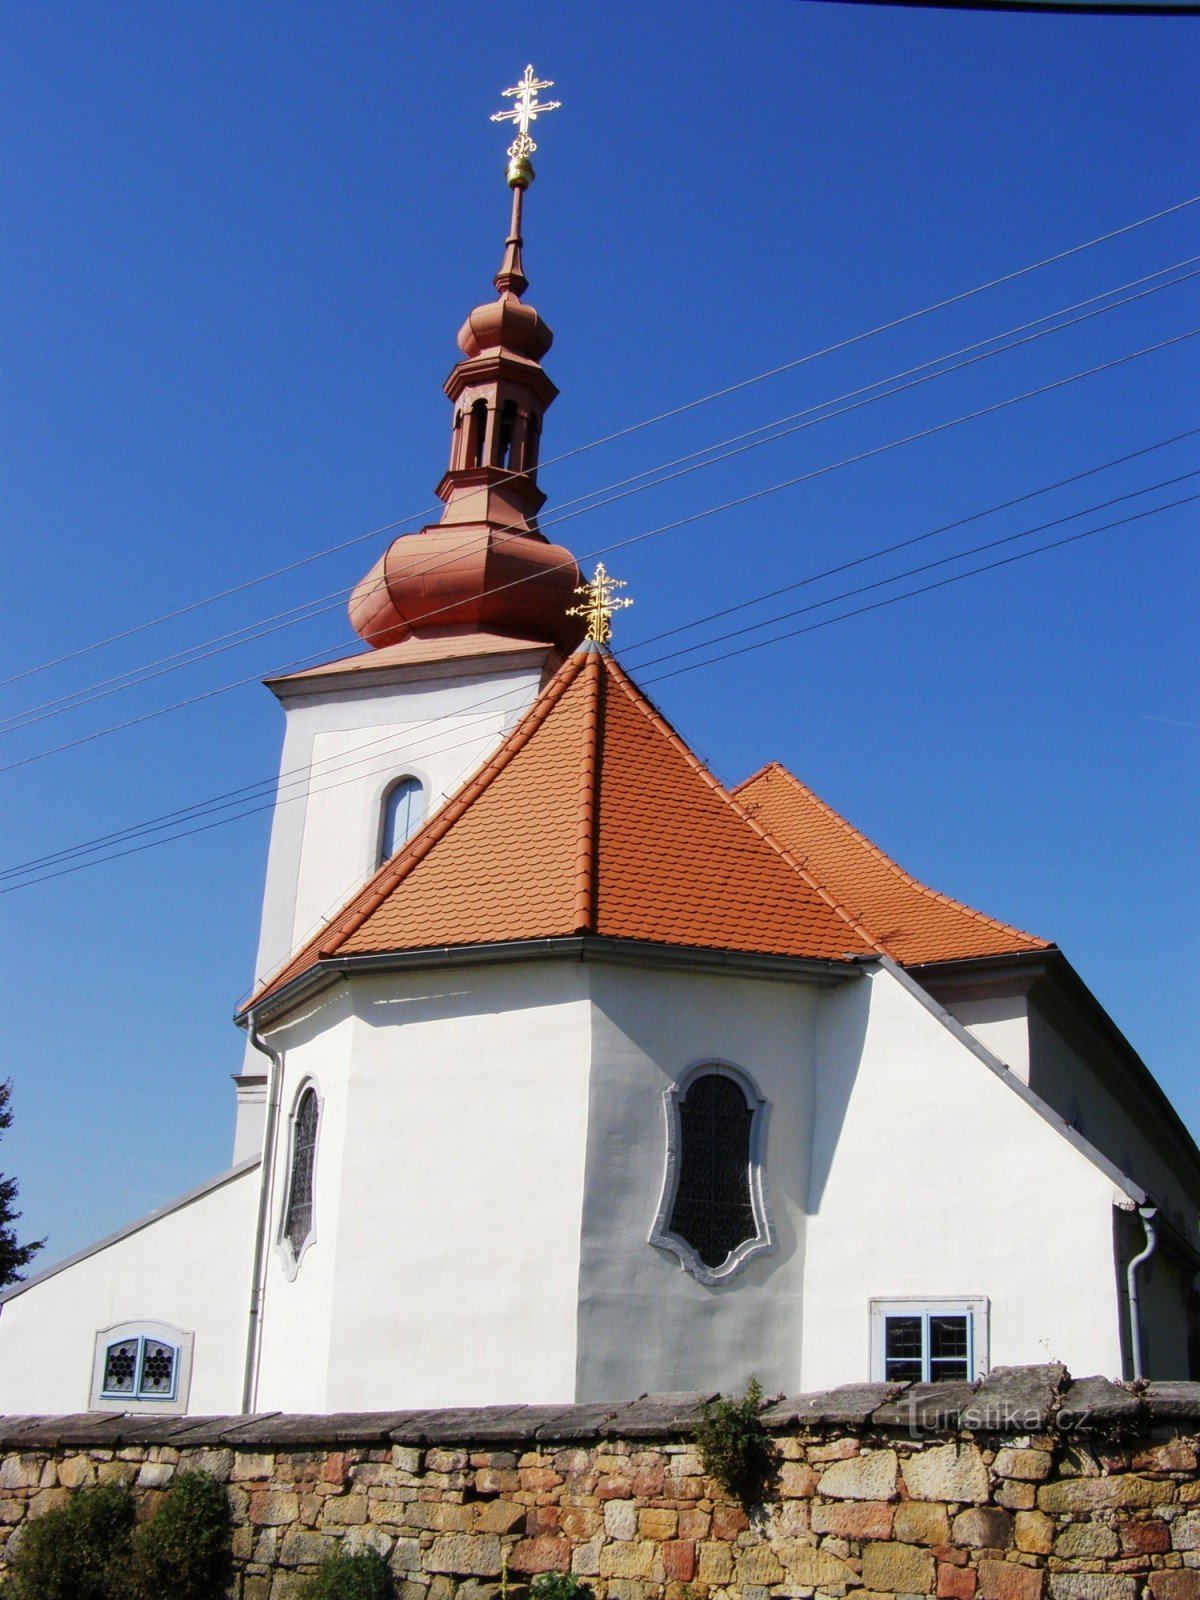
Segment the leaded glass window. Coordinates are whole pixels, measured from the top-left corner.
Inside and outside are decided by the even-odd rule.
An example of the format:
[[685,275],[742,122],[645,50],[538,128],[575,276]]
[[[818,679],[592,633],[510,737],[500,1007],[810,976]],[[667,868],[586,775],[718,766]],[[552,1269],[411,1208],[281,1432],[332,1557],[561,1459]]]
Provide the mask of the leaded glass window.
[[381,835],[380,864],[391,857],[402,846],[421,823],[424,812],[424,790],[419,780],[410,776],[400,779],[388,789],[384,802]]
[[986,1318],[982,1308],[977,1315],[972,1303],[938,1307],[894,1303],[882,1309],[882,1378],[896,1382],[926,1382],[942,1380],[972,1380],[976,1375],[977,1358],[976,1341],[977,1325],[986,1327]]
[[119,1340],[108,1346],[105,1353],[101,1390],[104,1398],[126,1397],[130,1399],[173,1399],[176,1391],[178,1352],[177,1347],[148,1335]]
[[304,1090],[298,1103],[293,1121],[291,1161],[287,1204],[283,1234],[297,1260],[312,1231],[313,1217],[313,1182],[319,1107],[316,1091],[310,1087]]
[[701,1262],[712,1271],[721,1268],[739,1246],[756,1238],[758,1233],[751,1190],[750,1141],[753,1113],[737,1083],[723,1073],[707,1072],[693,1079],[679,1105],[679,1173],[668,1229],[693,1249]]

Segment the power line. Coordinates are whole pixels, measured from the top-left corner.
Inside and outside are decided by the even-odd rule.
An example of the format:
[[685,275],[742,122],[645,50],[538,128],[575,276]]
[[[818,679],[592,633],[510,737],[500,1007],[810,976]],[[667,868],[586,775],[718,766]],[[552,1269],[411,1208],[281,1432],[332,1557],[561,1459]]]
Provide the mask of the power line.
[[[841,351],[1080,254],[1200,203],[1199,193],[1068,248],[920,308],[634,423],[554,456],[540,464],[539,471],[614,442],[827,356]],[[435,504],[232,586],[0,680],[1,687],[106,647],[352,547],[437,512]]]
[[[631,643],[622,653],[626,656],[655,643],[850,569],[860,566],[1083,480],[1200,434],[1199,426],[1168,437],[979,510],[965,516],[728,607]],[[252,783],[219,793],[197,802],[0,871],[0,880],[53,862],[62,857],[88,852],[145,831],[155,831],[211,808],[224,810],[242,798],[248,799],[268,788],[284,788],[305,781],[320,767],[393,740],[391,731],[353,747],[352,751],[267,775]],[[477,702],[477,707],[498,705],[521,691],[512,691]],[[457,722],[456,727],[472,725],[479,719],[471,718]]]
[[[887,585],[897,583],[951,562],[963,560],[985,551],[1002,547],[1018,539],[1028,538],[1062,524],[1105,509],[1139,495],[1154,492],[1200,474],[1200,469],[1179,475],[1080,510],[1064,514],[1032,528],[1009,534],[912,569],[885,577],[813,603],[796,611],[767,619],[731,634],[704,641],[697,645],[671,652],[641,664],[645,666],[655,666],[666,660],[701,649],[707,649],[732,637],[775,625],[791,616],[838,603]],[[55,878],[121,858],[161,844],[192,836],[274,807],[343,786],[348,783],[362,781],[363,773],[351,778],[341,778],[336,782],[306,788],[303,792],[281,800],[276,796],[260,805],[246,807],[233,817],[222,817],[214,821],[208,821],[195,827],[180,830],[165,838],[146,840],[90,861],[77,861],[76,856],[93,852],[106,841],[100,840],[26,863],[22,866],[8,869],[1,875],[8,877],[35,873],[39,867],[54,865],[56,870],[40,872],[37,876],[27,876],[23,882],[9,884],[6,888],[0,888],[0,893],[5,893]],[[966,577],[973,576],[1030,556],[1076,542],[1100,532],[1106,531],[1159,514],[1200,498],[1200,495],[1191,495],[1173,502],[1100,525],[1018,554],[979,567],[889,598],[804,628],[791,630],[738,648],[647,679],[647,683],[653,683],[763,647],[768,644],[781,641],[826,625],[831,622],[862,614],[888,604],[936,589]],[[407,757],[444,753],[448,750],[476,743],[476,737],[447,746],[431,746],[404,751]],[[376,756],[362,757],[355,754],[355,759],[348,761],[341,759],[331,768],[331,772],[345,771],[348,767],[361,766],[364,760],[375,760]],[[447,732],[458,733],[464,725],[474,722],[492,720],[488,717],[465,719]],[[143,826],[145,832],[161,831],[168,823],[161,820]],[[642,648],[679,630],[665,630],[663,634],[650,638],[635,648]],[[506,695],[492,697],[499,701],[521,691],[508,691]],[[295,769],[303,774],[308,774],[316,764],[310,764],[309,769]],[[128,836],[135,836],[135,829],[125,830],[127,837],[123,842],[128,842]],[[369,745],[394,736],[388,734],[377,741],[368,741]],[[1005,502],[993,509],[1005,509],[1010,502]],[[226,806],[213,809],[226,809],[237,801],[230,800]],[[62,865],[63,860],[74,861],[74,865]],[[368,744],[356,747],[356,751],[368,748]],[[185,810],[199,811],[199,806]],[[181,816],[181,811],[167,816]],[[387,750],[377,756],[388,755]],[[230,791],[231,796],[240,791]],[[990,514],[986,511],[975,515]],[[332,774],[328,772],[323,775],[327,777]],[[226,798],[218,795],[217,800]],[[880,554],[891,553],[882,550]],[[252,787],[262,788],[261,784]]]
[[[1200,334],[1200,326],[1024,392],[829,464],[611,543],[591,552],[587,558],[603,555],[752,502],[823,475],[939,433],[1050,392],[1185,341]],[[163,707],[160,707],[0,766],[0,773],[13,770],[207,700],[259,680],[256,673]],[[326,649],[288,663],[281,671],[289,671],[329,654]],[[497,594],[526,580],[518,579],[497,587]]]
[[[1076,303],[879,380],[708,447],[579,498],[586,500],[607,493],[607,488],[623,490],[582,509],[548,519],[544,525],[549,528],[705,468],[727,460],[935,380],[1073,326],[1199,276],[1200,268],[1097,308],[1094,303],[1199,260],[1196,256]],[[349,590],[340,589],[223,635],[94,685],[10,716],[0,733],[11,733],[175,671],[282,630],[312,620],[340,606]],[[414,568],[414,576],[434,571],[454,561],[453,550]],[[1083,305],[1095,308],[1032,334],[1024,331],[1077,310]],[[500,528],[499,533],[523,536],[517,528]],[[584,555],[585,560],[617,547],[611,546]],[[518,586],[528,579],[518,578],[500,589]],[[426,623],[440,613],[435,609],[423,619]],[[658,472],[652,482],[637,482]],[[638,487],[624,488],[634,482]]]

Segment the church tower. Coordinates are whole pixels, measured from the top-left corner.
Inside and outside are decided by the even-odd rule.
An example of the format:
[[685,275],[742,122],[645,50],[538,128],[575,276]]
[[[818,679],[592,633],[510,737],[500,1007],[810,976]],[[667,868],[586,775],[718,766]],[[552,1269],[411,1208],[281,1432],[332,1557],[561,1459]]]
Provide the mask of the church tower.
[[[540,83],[527,68],[511,110],[497,114],[519,124],[506,175],[512,195],[510,227],[494,284],[498,295],[472,309],[457,336],[462,355],[443,385],[453,407],[448,465],[435,491],[444,504],[440,521],[396,538],[351,593],[348,616],[369,650],[267,681],[285,710],[286,723],[253,988],[269,978],[484,760],[529,706],[550,675],[583,636],[584,622],[570,614],[582,575],[569,551],[547,540],[536,519],[545,497],[537,482],[543,420],[558,391],[541,364],[554,334],[533,306],[524,301],[523,218],[525,195],[534,177],[528,124],[556,104],[536,100]],[[239,1079],[235,1160],[254,1153],[260,1146],[266,1083],[260,1054],[249,1045]]]

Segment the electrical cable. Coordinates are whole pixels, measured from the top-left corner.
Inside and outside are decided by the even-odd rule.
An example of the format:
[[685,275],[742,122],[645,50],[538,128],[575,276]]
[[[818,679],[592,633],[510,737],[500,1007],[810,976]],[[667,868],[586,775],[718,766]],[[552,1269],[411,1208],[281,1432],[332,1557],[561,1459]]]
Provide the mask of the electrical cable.
[[[1198,327],[997,402],[810,471],[609,544],[589,553],[584,559],[607,554],[723,512],[740,507],[831,472],[1023,402],[1193,338],[1200,332]],[[256,673],[167,705],[0,765],[0,773],[10,771],[207,700],[260,680]],[[327,648],[293,660],[278,671],[277,677],[329,655]],[[519,578],[499,586],[491,593],[498,594],[528,580]],[[426,622],[439,613],[435,611],[422,618]]]
[[[644,471],[566,502],[542,527],[549,528],[721,462],[962,369],[1200,276],[1200,268],[1021,338],[1012,336],[1105,300],[1199,261],[1200,256],[1194,256],[909,368]],[[353,590],[342,588],[117,675],[0,719],[0,734],[12,732],[152,680],[336,609]],[[414,577],[453,563],[457,553],[453,549],[414,569]],[[523,527],[499,527],[499,534],[526,537]],[[572,512],[566,509],[589,499],[597,502]],[[887,384],[896,386],[876,395],[868,393]],[[925,374],[904,384],[914,374]]]
[[[1067,513],[1031,528],[1008,534],[969,549],[959,551],[937,560],[903,572],[894,574],[836,595],[827,597],[795,611],[766,619],[747,628],[704,641],[697,645],[670,652],[640,664],[638,670],[702,649],[707,649],[730,638],[767,627],[771,627],[790,617],[868,593],[880,587],[900,582],[951,562],[964,560],[988,550],[1002,547],[1018,539],[1028,538],[1051,528],[1110,507],[1139,495],[1154,492],[1200,474],[1199,469],[1182,474],[1082,509]],[[154,846],[191,836],[280,805],[343,786],[348,783],[362,781],[363,773],[350,778],[340,778],[336,783],[327,783],[306,787],[302,793],[280,801],[277,794],[263,804],[251,806],[239,812],[237,816],[220,818],[197,827],[175,832],[169,838],[152,840],[134,845],[127,849],[112,852],[96,860],[79,862],[69,866],[58,866],[54,872],[42,872],[37,876],[28,876],[24,882],[12,884],[5,888],[0,888],[0,893],[6,893],[13,889],[25,887],[108,861],[115,860]],[[1034,549],[987,564],[905,593],[843,614],[845,617],[856,616],[890,603],[939,588],[965,577],[988,571],[1026,557],[1063,546],[1091,536],[1096,533],[1110,530],[1178,507],[1200,498],[1199,494],[1185,497],[1173,502],[1122,518],[1039,546]],[[687,666],[647,678],[646,683],[654,683],[686,671],[714,663],[811,630],[805,628],[774,635],[771,639],[758,641]],[[39,858],[15,868],[6,869],[2,876],[9,877],[37,871],[40,867],[81,854],[93,852],[103,844],[103,840],[55,853],[52,857]],[[476,737],[443,747],[428,746],[423,753],[419,747],[415,753],[419,755],[444,754],[448,750],[478,742]],[[359,757],[348,762],[340,757],[333,771],[343,771],[349,766],[361,765],[363,759],[374,760],[380,755],[387,755],[387,751],[365,758]],[[493,720],[492,718],[460,719],[454,728],[446,731],[456,733],[471,722]],[[169,823],[155,819],[155,823],[145,825],[145,832],[159,831]],[[668,630],[643,642],[641,648],[679,630]],[[311,773],[314,763],[306,769],[296,769],[303,774],[296,782],[303,782],[303,778]],[[825,619],[813,627],[822,626],[839,618]],[[390,734],[370,743],[381,742],[394,736]],[[225,806],[214,809],[226,809],[237,801],[232,799]],[[124,830],[127,836],[133,834],[134,829]],[[269,779],[253,787],[262,788]],[[410,759],[415,752],[408,750],[406,754]],[[182,813],[173,813],[168,816],[177,816]],[[368,746],[355,747],[359,750]],[[229,791],[233,795],[239,791]]]
[[[1068,259],[1200,203],[1199,193],[1046,257],[915,310],[654,415],[547,459],[540,466],[539,471],[609,444],[840,351]],[[106,647],[315,562],[437,512],[435,504],[223,590],[1,679],[1,687]]]

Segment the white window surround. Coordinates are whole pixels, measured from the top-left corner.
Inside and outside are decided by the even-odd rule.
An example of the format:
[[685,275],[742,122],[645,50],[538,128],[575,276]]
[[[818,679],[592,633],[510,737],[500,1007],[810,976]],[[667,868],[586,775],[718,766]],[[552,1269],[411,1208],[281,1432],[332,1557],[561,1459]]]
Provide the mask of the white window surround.
[[966,1315],[969,1319],[969,1379],[984,1377],[989,1369],[989,1334],[990,1306],[987,1296],[939,1297],[908,1297],[901,1298],[872,1298],[869,1303],[870,1335],[870,1372],[872,1381],[886,1381],[885,1350],[885,1326],[887,1317],[910,1317],[932,1315]]
[[[319,1169],[321,1133],[324,1121],[324,1101],[315,1078],[306,1076],[299,1085],[293,1097],[283,1148],[286,1160],[286,1176],[275,1234],[275,1249],[286,1278],[292,1282],[296,1277],[305,1254],[318,1237],[315,1195],[317,1174]],[[309,1090],[316,1096],[317,1116],[312,1162],[313,1205],[309,1229],[297,1253],[285,1233],[292,1194],[294,1167],[296,1121],[300,1106]]]
[[[691,1065],[662,1091],[666,1136],[665,1169],[660,1203],[649,1236],[649,1244],[671,1251],[678,1257],[681,1266],[707,1287],[722,1284],[740,1273],[756,1255],[775,1251],[778,1243],[770,1210],[764,1170],[769,1104],[745,1070],[720,1059],[706,1059]],[[681,1154],[680,1103],[696,1079],[711,1073],[729,1078],[743,1095],[751,1115],[749,1138],[749,1193],[756,1229],[755,1236],[739,1245],[719,1268],[713,1269],[702,1261],[692,1246],[669,1229],[669,1222],[674,1208],[679,1181]]]
[[[383,777],[374,799],[373,808],[377,820],[373,849],[369,867],[372,872],[389,859],[428,818],[430,807],[431,786],[427,773],[409,764],[403,770],[390,772]],[[420,791],[418,820],[405,837],[397,842],[390,853],[385,849],[389,802],[394,791],[405,782],[417,783]]]
[[[176,1415],[186,1413],[192,1368],[194,1334],[170,1324],[142,1319],[120,1323],[98,1331],[95,1337],[89,1398],[89,1410],[101,1412]],[[103,1388],[108,1352],[113,1345],[134,1339],[149,1340],[171,1346],[175,1352],[173,1393],[169,1396],[141,1398],[134,1394],[105,1395]]]

